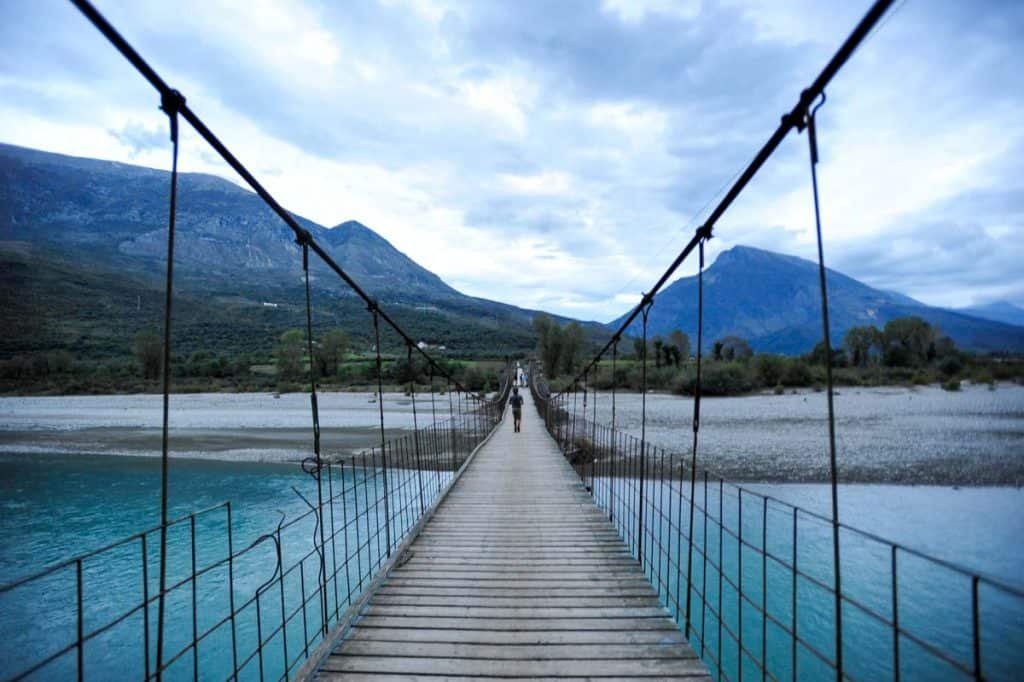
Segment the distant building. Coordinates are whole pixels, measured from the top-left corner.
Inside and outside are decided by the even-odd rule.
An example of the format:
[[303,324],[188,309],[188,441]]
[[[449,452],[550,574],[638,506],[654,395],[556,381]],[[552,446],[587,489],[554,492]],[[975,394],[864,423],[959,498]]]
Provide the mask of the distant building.
[[420,341],[416,344],[417,348],[421,350],[425,350],[429,348],[429,346],[426,342],[422,341]]
[[278,308],[280,304],[276,303],[270,302],[265,301],[261,304],[265,307],[274,308]]

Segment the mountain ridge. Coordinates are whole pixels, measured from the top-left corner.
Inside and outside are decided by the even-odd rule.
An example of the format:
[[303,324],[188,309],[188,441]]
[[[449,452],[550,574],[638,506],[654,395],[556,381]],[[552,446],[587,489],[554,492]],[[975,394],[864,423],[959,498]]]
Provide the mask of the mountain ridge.
[[[101,299],[113,311],[134,320],[136,300],[123,301],[132,286],[140,287],[139,301],[147,301],[151,290],[162,287],[165,264],[169,172],[139,166],[57,154],[0,143],[0,253],[8,322],[16,316],[44,318],[36,325],[46,342],[33,336],[0,340],[0,352],[63,347],[60,319],[44,306],[29,304],[44,297],[70,316]],[[195,297],[197,319],[217,317],[214,301],[234,307],[227,318],[239,318],[233,313],[265,303],[302,302],[302,254],[291,230],[257,195],[224,179],[208,174],[180,173],[175,243],[175,287],[180,293]],[[329,228],[292,213],[299,225],[310,231],[332,258],[412,336],[463,351],[511,352],[529,350],[535,342],[531,322],[539,312],[460,293],[361,222],[350,220]],[[365,338],[369,315],[348,286],[315,257],[309,267],[318,320],[337,325]],[[136,282],[121,286],[113,299],[73,288],[77,300],[69,302],[61,280],[77,277],[94,288],[103,286],[104,278]],[[129,337],[116,341],[124,351],[137,327],[123,329]],[[138,325],[159,326],[159,317],[150,315]],[[280,326],[269,320],[257,327],[271,333]],[[304,322],[276,312],[283,325]],[[30,271],[46,274],[33,282]],[[89,333],[105,331],[93,324]]]
[[[822,338],[819,276],[817,264],[798,257],[746,246],[736,246],[719,254],[704,273],[704,312],[706,348],[710,348],[715,340],[731,334],[746,339],[756,351],[797,354],[809,352]],[[916,315],[937,326],[963,348],[979,352],[1024,351],[1024,328],[983,319],[955,311],[932,307],[901,294],[874,289],[836,270],[827,269],[830,320],[833,346],[840,347],[844,335],[852,326],[871,325],[881,328],[891,319]],[[660,293],[650,310],[648,336],[666,334],[677,327],[696,339],[697,280],[695,276],[678,279]],[[628,333],[638,335],[642,329],[637,319],[629,326]],[[626,314],[608,324],[613,328],[620,326]]]

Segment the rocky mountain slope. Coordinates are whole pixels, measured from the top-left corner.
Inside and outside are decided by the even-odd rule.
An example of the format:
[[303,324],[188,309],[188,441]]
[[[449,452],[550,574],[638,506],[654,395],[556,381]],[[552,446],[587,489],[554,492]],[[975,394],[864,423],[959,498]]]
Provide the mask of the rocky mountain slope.
[[[803,259],[745,246],[736,246],[720,254],[704,275],[704,315],[706,344],[730,334],[748,340],[756,351],[789,354],[806,353],[822,340],[821,311],[817,264]],[[925,305],[901,294],[877,290],[832,269],[827,273],[833,345],[840,346],[845,332],[854,326],[873,325],[881,329],[888,320],[917,314],[950,336],[960,347],[976,351],[1024,351],[1024,328]],[[673,282],[656,299],[649,317],[649,335],[665,334],[678,327],[695,339],[697,315],[697,277],[686,277]],[[630,333],[640,334],[639,321],[631,324]],[[615,328],[622,323],[623,316],[609,324]]]

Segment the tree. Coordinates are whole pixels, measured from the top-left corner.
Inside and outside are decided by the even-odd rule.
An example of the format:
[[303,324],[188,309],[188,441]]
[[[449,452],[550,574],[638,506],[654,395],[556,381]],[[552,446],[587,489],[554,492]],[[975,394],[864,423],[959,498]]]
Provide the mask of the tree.
[[658,335],[653,341],[655,364],[656,367],[660,367],[662,358],[662,350],[664,346],[664,342],[662,338]]
[[339,366],[349,345],[348,336],[340,329],[333,329],[324,333],[315,351],[319,374],[326,377],[333,377],[337,375]]
[[670,342],[678,351],[679,359],[675,362],[678,366],[680,363],[679,358],[683,363],[689,359],[691,351],[691,347],[689,337],[685,333],[678,329],[669,332],[668,338]]
[[634,338],[633,342],[634,344],[634,354],[637,361],[642,360],[645,354],[645,344],[643,338]]
[[305,339],[304,333],[298,329],[293,329],[283,333],[280,337],[279,343],[275,350],[275,358],[278,378],[293,380],[301,378],[304,374],[303,367],[303,346]]
[[533,327],[538,337],[538,352],[546,375],[550,378],[557,376],[559,369],[559,361],[562,354],[562,337],[561,332],[556,323],[548,316],[544,314],[538,314],[533,321]]
[[721,348],[716,352],[720,356],[715,359],[723,359],[729,361],[734,360],[746,360],[753,356],[753,350],[747,341],[739,337],[730,335],[723,338],[716,342],[715,346]]
[[887,322],[882,332],[882,336],[885,350],[884,357],[886,365],[893,366],[920,366],[929,360],[929,349],[933,346],[935,339],[935,331],[925,320],[916,316],[898,318]]
[[133,353],[140,364],[140,369],[145,379],[157,379],[160,375],[163,346],[160,337],[154,332],[150,330],[138,332],[133,343]]
[[715,341],[713,345],[713,360],[717,361],[721,361],[723,358],[723,343],[720,341]]
[[852,327],[846,334],[842,343],[849,357],[850,364],[859,367],[867,366],[871,360],[882,348],[882,333],[872,325]]
[[[824,366],[828,360],[828,356],[825,349],[826,348],[824,340],[817,343],[808,356],[808,360],[811,364]],[[846,356],[842,349],[832,348],[831,353],[831,363],[833,367],[841,367],[846,365]]]
[[564,328],[560,330],[562,339],[561,350],[561,362],[563,370],[568,374],[573,374],[580,363],[584,342],[584,333],[581,325],[577,322],[572,322]]

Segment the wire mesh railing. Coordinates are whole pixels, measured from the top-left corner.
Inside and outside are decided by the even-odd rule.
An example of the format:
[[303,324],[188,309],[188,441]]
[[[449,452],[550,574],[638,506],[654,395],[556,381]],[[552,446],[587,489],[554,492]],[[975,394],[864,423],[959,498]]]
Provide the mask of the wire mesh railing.
[[837,645],[844,649],[844,679],[1013,679],[1018,675],[1024,643],[1024,589],[840,522],[843,579],[838,595],[844,618],[844,637],[836,638],[834,566],[831,549],[833,519],[786,502],[764,492],[728,482],[706,470],[697,471],[691,487],[691,470],[683,447],[673,452],[595,421],[572,391],[552,397],[534,370],[533,396],[545,424],[601,509],[606,512],[666,606],[717,680],[765,679],[784,680],[828,678],[837,675]]
[[325,459],[317,472],[326,493],[320,505],[295,487],[308,508],[257,537],[245,538],[234,517],[238,508],[227,502],[171,520],[167,526],[166,636],[163,661],[156,660],[157,572],[161,526],[153,527],[0,587],[0,607],[6,627],[1,678],[6,679],[200,679],[290,679],[330,631],[345,620],[346,614],[424,514],[443,494],[469,456],[501,419],[508,382],[494,400],[470,404],[444,421],[437,421],[356,455]]
[[[171,161],[161,375],[163,405],[161,459],[160,525],[0,588],[0,600],[13,605],[1,626],[9,630],[0,677],[14,679],[40,675],[84,678],[88,669],[103,677],[177,677],[285,679],[295,672],[363,589],[443,490],[467,455],[498,423],[507,393],[510,373],[493,401],[467,391],[447,366],[434,359],[280,204],[204,122],[88,0],[70,0],[155,90],[170,126]],[[305,354],[308,361],[312,453],[302,460],[302,469],[313,477],[316,489],[308,494],[294,488],[306,506],[303,512],[281,521],[276,528],[248,540],[236,536],[230,502],[173,520],[169,518],[168,491],[172,338],[179,137],[179,122],[186,122],[291,230],[299,247],[305,287]],[[366,307],[372,330],[379,416],[380,446],[343,460],[326,456],[321,446],[309,256],[319,259]],[[385,343],[405,350],[414,427],[410,435],[388,440],[385,431],[383,361]],[[418,428],[414,356],[430,375],[431,425]],[[448,387],[449,421],[439,423],[434,398],[435,378]]]

